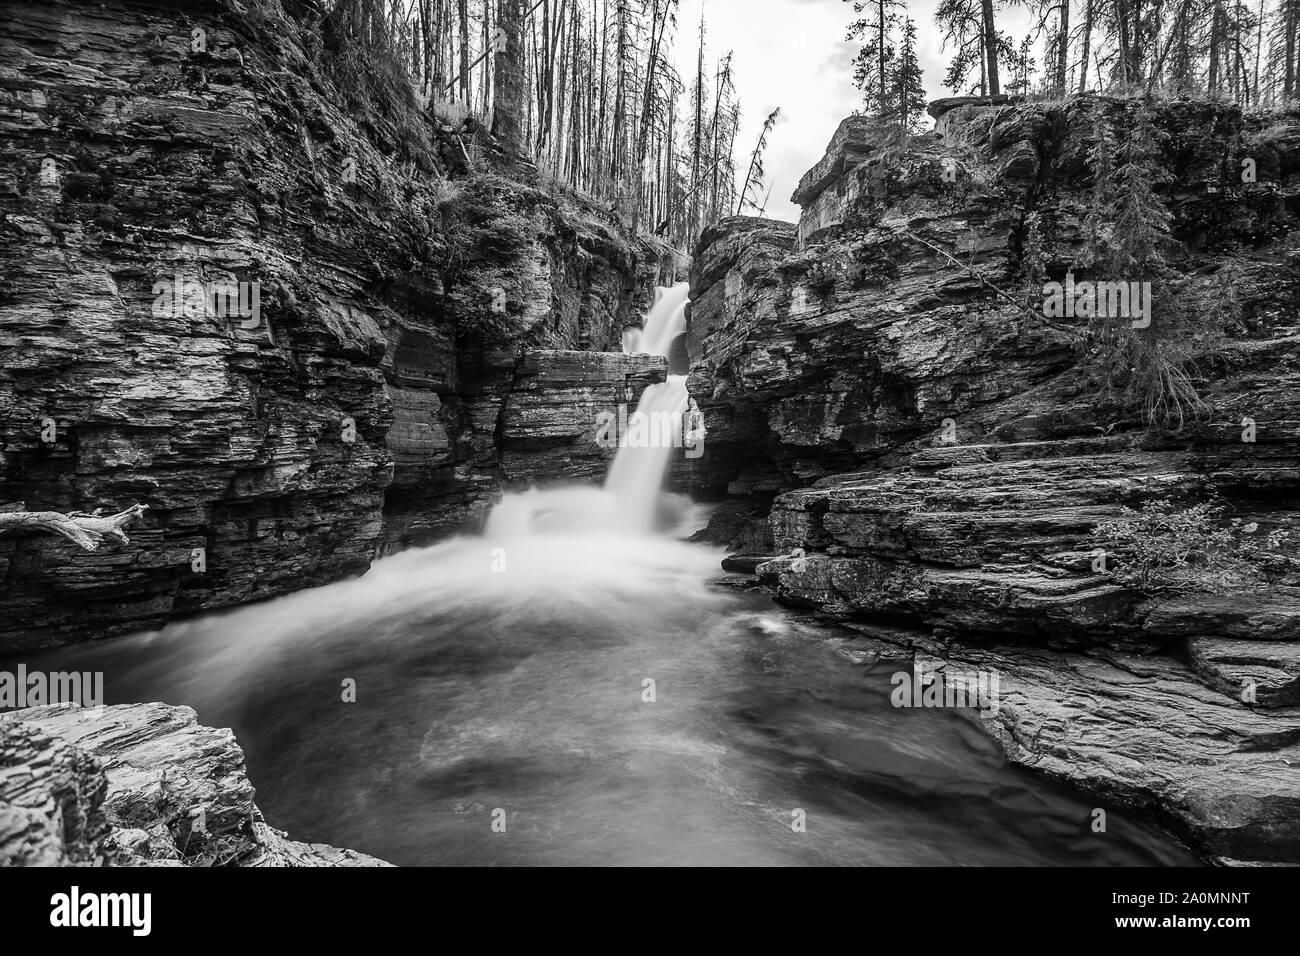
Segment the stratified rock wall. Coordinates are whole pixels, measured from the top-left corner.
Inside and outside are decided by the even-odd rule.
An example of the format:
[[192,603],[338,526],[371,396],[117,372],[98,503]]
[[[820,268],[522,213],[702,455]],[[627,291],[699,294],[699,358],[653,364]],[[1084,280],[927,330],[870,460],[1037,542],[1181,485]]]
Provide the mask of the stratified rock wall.
[[[798,226],[746,218],[725,219],[704,233],[693,260],[690,314],[691,392],[703,411],[709,434],[703,485],[738,496],[765,496],[859,468],[905,464],[911,454],[938,443],[999,444],[1101,436],[1095,389],[1076,370],[1075,331],[1041,317],[1041,283],[1031,288],[1022,269],[1031,215],[1037,215],[1052,278],[1060,278],[1079,254],[1092,185],[1087,156],[1096,111],[1119,117],[1123,104],[1086,96],[1063,105],[946,104],[936,132],[902,145],[894,132],[856,116],[837,131],[825,160],[805,176],[796,195],[804,210]],[[1300,189],[1300,117],[1244,118],[1233,106],[1172,103],[1158,115],[1171,182],[1160,187],[1190,253],[1175,267],[1212,276],[1240,249],[1240,273],[1232,280],[1243,309],[1244,327],[1234,330],[1207,391],[1219,411],[1214,420],[1185,434],[1206,458],[1204,470],[1253,460],[1274,476],[1296,467],[1295,340],[1300,283],[1300,250],[1295,238]],[[1241,449],[1239,421],[1247,413],[1268,424],[1255,448]],[[1239,158],[1256,159],[1258,182],[1242,184]]]
[[[8,650],[155,627],[173,616],[253,601],[363,572],[377,554],[432,540],[478,519],[501,487],[560,479],[565,455],[502,441],[529,400],[570,407],[575,436],[592,424],[590,402],[634,390],[648,378],[615,356],[584,371],[590,396],[542,398],[537,350],[619,349],[623,327],[635,323],[662,262],[660,251],[628,240],[600,210],[560,191],[495,174],[492,143],[473,122],[448,126],[381,69],[355,69],[358,52],[334,34],[327,3],[106,2],[0,0],[0,506],[71,512],[149,505],[130,545],[88,553],[50,535],[0,537],[0,649]],[[222,281],[245,293],[246,315],[205,309],[203,295]]]

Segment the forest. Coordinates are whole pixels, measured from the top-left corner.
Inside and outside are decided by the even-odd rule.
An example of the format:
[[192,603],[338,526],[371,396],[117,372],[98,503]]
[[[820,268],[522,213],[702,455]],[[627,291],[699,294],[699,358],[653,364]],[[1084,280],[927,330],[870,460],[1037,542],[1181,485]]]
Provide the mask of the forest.
[[[730,51],[710,33],[707,1],[698,23],[681,22],[679,0],[342,0],[328,13],[334,27],[372,58],[401,71],[424,102],[445,119],[490,122],[498,104],[521,118],[516,147],[546,178],[599,199],[638,230],[662,235],[688,249],[705,226],[729,214],[763,214],[771,186],[764,181],[763,153],[777,116],[770,113],[756,142],[739,142],[742,112]],[[939,0],[937,15],[947,65],[942,84],[953,94],[1056,100],[1090,92],[1141,98],[1195,95],[1234,101],[1249,109],[1273,109],[1297,97],[1299,0],[1262,0],[1256,5],[1218,0]],[[916,19],[906,0],[845,0],[846,38],[859,44],[852,71],[861,95],[860,113],[893,122],[910,134],[925,129],[928,90],[918,52]],[[494,90],[494,55],[512,56],[511,37],[518,37],[521,83]],[[680,44],[692,51],[693,73],[681,76],[671,52]],[[1020,36],[1003,27],[1012,21],[1030,25]]]

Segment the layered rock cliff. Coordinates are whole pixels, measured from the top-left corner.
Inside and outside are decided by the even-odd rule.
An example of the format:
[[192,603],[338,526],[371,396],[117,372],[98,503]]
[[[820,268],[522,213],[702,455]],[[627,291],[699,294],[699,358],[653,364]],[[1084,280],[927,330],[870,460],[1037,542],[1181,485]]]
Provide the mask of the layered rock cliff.
[[[663,374],[661,361],[570,357],[571,350],[618,349],[622,330],[636,321],[660,266],[658,249],[622,234],[601,209],[551,187],[495,172],[495,145],[473,121],[445,122],[335,34],[329,4],[312,2],[5,2],[0,13],[0,506],[67,512],[148,505],[131,545],[87,553],[51,535],[0,536],[0,646],[8,650],[154,627],[174,616],[260,599],[362,572],[377,555],[450,532],[478,519],[501,487],[568,477],[573,461],[595,461],[596,409],[629,400]],[[522,427],[542,419],[542,434]]]
[[84,709],[68,703],[0,715],[0,866],[387,866],[381,860],[350,850],[297,842],[267,824],[253,801],[254,791],[245,774],[243,754],[230,731],[199,726],[192,709],[161,704],[134,704]]
[[702,482],[726,498],[709,534],[740,549],[782,556],[756,566],[761,579],[784,599],[908,647],[933,671],[949,661],[1001,672],[1005,702],[996,719],[981,722],[1003,740],[1010,758],[1109,798],[1148,809],[1214,857],[1266,861],[1300,861],[1300,566],[1285,548],[1260,588],[1210,597],[1154,595],[1119,582],[1089,538],[1098,525],[1157,498],[1183,506],[1214,499],[1255,535],[1299,530],[1300,478],[1300,115],[1245,117],[1234,107],[1192,102],[1167,103],[1154,112],[1160,146],[1158,195],[1172,213],[1177,272],[1232,290],[1240,310],[1195,381],[1211,410],[1177,427],[1155,428],[1102,393],[1079,345],[1081,322],[1049,320],[1042,308],[1042,281],[1079,270],[1094,182],[1089,157],[1099,114],[1121,120],[1131,103],[1082,97],[1060,105],[955,100],[936,105],[936,131],[907,143],[862,118],[847,119],[794,197],[804,211],[799,225],[726,219],[703,236],[692,269],[690,388],[709,429]]

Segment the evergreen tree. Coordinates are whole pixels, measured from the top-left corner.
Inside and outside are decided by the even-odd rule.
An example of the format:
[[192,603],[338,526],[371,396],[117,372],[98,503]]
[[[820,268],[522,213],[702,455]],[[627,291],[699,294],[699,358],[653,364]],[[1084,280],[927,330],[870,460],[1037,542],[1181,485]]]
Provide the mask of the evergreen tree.
[[1031,81],[1035,68],[1035,62],[1032,53],[1032,44],[1030,35],[1026,35],[1018,49],[1012,51],[1006,59],[1011,71],[1011,80],[1008,84],[1007,91],[1013,95],[1025,95],[1029,93]]
[[897,101],[890,93],[890,77],[895,55],[892,34],[898,24],[898,10],[905,6],[898,0],[845,0],[853,3],[854,12],[860,16],[849,25],[846,40],[862,40],[862,45],[853,62],[855,84],[862,91],[865,114],[872,116],[893,115],[897,110]]
[[921,127],[921,118],[928,102],[923,85],[923,72],[916,53],[916,26],[910,18],[906,18],[903,27],[898,59],[890,77],[890,98],[893,104],[893,112],[904,132],[917,132]]

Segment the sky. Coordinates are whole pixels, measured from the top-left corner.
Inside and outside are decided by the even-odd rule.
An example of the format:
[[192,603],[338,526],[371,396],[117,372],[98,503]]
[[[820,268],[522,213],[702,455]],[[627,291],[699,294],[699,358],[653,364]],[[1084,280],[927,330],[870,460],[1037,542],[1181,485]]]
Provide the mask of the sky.
[[[860,95],[852,81],[852,61],[860,44],[844,40],[847,26],[855,17],[852,4],[843,0],[680,0],[673,56],[678,73],[688,87],[695,81],[697,48],[696,37],[702,3],[706,13],[706,61],[710,78],[717,60],[730,48],[737,91],[743,110],[736,148],[738,180],[742,180],[764,119],[777,105],[783,111],[765,152],[766,188],[772,186],[766,215],[795,222],[800,210],[788,200],[803,174],[820,160],[839,122],[859,105]],[[909,14],[917,25],[919,59],[925,72],[925,88],[929,100],[952,94],[942,83],[945,67],[940,32],[933,19],[938,0],[910,0]],[[999,24],[1019,40],[1025,27],[1000,16]]]

